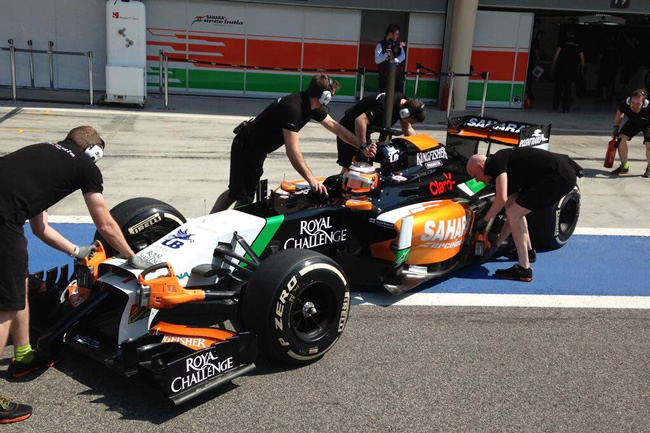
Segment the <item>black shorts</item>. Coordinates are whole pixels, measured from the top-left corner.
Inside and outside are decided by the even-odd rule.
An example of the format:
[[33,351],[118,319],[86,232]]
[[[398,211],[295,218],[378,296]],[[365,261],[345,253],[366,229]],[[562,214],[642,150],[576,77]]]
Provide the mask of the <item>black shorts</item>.
[[266,154],[250,145],[243,134],[239,133],[234,137],[231,147],[230,170],[229,184],[228,188],[230,197],[242,203],[250,203],[254,200],[258,184],[263,172],[263,166],[266,156]]
[[650,142],[650,125],[643,125],[637,124],[627,121],[620,130],[620,134],[627,136],[629,140],[630,139],[637,135],[639,132],[643,131],[644,138],[644,142]]
[[559,163],[559,168],[558,172],[550,173],[527,188],[522,188],[518,193],[516,203],[525,208],[531,210],[542,209],[554,204],[567,194],[573,190],[577,182],[577,174],[583,169],[577,163],[567,156],[563,156]]
[[0,248],[0,311],[19,311],[25,309],[25,280],[28,274],[28,261],[27,240],[24,234],[23,226],[13,223],[6,222],[0,225],[0,242],[2,242],[2,248]]

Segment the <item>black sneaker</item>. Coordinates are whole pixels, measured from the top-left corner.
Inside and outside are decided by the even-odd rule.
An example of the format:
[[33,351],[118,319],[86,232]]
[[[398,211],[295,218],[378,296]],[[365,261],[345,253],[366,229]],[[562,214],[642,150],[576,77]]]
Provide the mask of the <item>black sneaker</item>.
[[53,366],[59,360],[49,360],[42,357],[38,351],[34,351],[34,357],[31,362],[27,363],[19,362],[13,357],[7,371],[14,378],[19,378],[24,376],[34,371],[41,369],[45,369]]
[[[518,260],[518,256],[516,248],[507,251],[502,255],[505,257],[511,260]],[[528,254],[529,262],[533,264],[536,260],[536,250],[532,249],[528,250]]]
[[642,176],[644,178],[650,178],[650,167],[647,167],[645,171]]
[[516,264],[510,268],[506,269],[500,269],[495,272],[495,275],[501,278],[525,282],[532,282],[532,268],[525,269],[520,267],[518,264]]
[[619,175],[628,174],[629,172],[629,167],[626,168],[622,165],[621,164],[618,168],[612,171],[611,172],[612,175]]
[[28,405],[19,404],[12,401],[8,398],[0,395],[0,424],[5,424],[17,422],[24,420],[30,417],[32,413],[32,407]]

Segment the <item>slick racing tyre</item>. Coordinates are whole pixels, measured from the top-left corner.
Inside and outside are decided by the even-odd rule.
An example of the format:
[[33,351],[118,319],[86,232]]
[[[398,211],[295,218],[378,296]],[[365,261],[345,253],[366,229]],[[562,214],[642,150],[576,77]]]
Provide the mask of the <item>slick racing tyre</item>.
[[311,362],[323,356],[336,342],[344,330],[348,317],[350,302],[350,294],[348,281],[340,267],[331,259],[319,253],[304,249],[287,249],[270,256],[259,266],[246,286],[242,302],[242,322],[245,330],[257,334],[259,348],[270,357],[282,362],[297,364]]
[[[113,207],[110,212],[122,231],[129,246],[136,252],[145,248],[186,222],[184,216],[176,209],[170,205],[159,200],[149,198],[139,197],[126,200]],[[118,253],[111,245],[107,243],[100,233],[96,231],[95,239],[101,241],[105,248],[109,257]]]
[[580,201],[581,197],[579,188],[577,186],[554,205],[547,208],[532,212],[527,217],[527,221],[532,244],[534,248],[558,249],[566,243],[572,235],[576,227],[580,212]]

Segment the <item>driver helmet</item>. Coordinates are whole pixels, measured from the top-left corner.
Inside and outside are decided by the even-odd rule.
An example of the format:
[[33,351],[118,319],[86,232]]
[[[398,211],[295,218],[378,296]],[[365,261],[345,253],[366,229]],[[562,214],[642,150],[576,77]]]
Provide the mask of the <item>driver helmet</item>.
[[341,188],[344,196],[348,198],[364,196],[367,194],[379,185],[379,176],[374,166],[366,162],[355,161],[347,168],[343,174],[342,184]]

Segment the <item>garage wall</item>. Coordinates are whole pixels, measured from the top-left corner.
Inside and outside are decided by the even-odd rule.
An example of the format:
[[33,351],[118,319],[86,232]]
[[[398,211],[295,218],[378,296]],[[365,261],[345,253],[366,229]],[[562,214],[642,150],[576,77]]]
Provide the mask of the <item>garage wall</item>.
[[[170,61],[170,87],[183,92],[230,94],[261,96],[281,95],[298,91],[306,87],[315,71],[300,72],[296,69],[357,69],[360,21],[360,11],[207,1],[180,1],[164,0],[155,2],[155,7],[148,8],[148,68],[150,86],[158,86],[159,50],[163,50],[169,57],[218,63],[235,66],[211,65]],[[336,72],[330,74],[342,84],[337,96],[353,98],[357,79],[355,72]]]
[[[471,63],[476,74],[486,71],[490,72],[487,99],[491,107],[503,107],[522,108],[524,95],[526,74],[534,14],[530,13],[520,13],[479,11],[477,16]],[[483,91],[483,80],[479,78],[471,78],[468,90],[468,106],[479,106]]]
[[[415,71],[418,61],[425,67],[439,72],[441,67],[444,37],[445,15],[441,14],[422,14],[412,13],[410,16],[406,65],[406,71]],[[440,79],[435,76],[420,76],[417,96],[425,101],[437,100],[438,96]],[[415,90],[416,74],[408,74],[405,86],[405,92],[407,96],[414,96]]]
[[[0,15],[0,46],[8,47],[7,39],[13,38],[15,48],[28,49],[27,41],[31,39],[35,50],[48,50],[48,41],[54,42],[53,50],[58,51],[83,52],[93,51],[95,87],[101,89],[105,88],[104,69],[106,55],[105,28],[105,0],[49,0],[45,2],[41,0],[3,0]],[[55,55],[53,59],[54,71],[54,87],[68,89],[88,89],[88,62],[86,57]],[[34,54],[35,74],[35,87],[50,87],[48,54]],[[25,53],[16,53],[17,86],[30,86],[29,55]],[[11,86],[10,58],[9,51],[0,51],[0,85]]]

